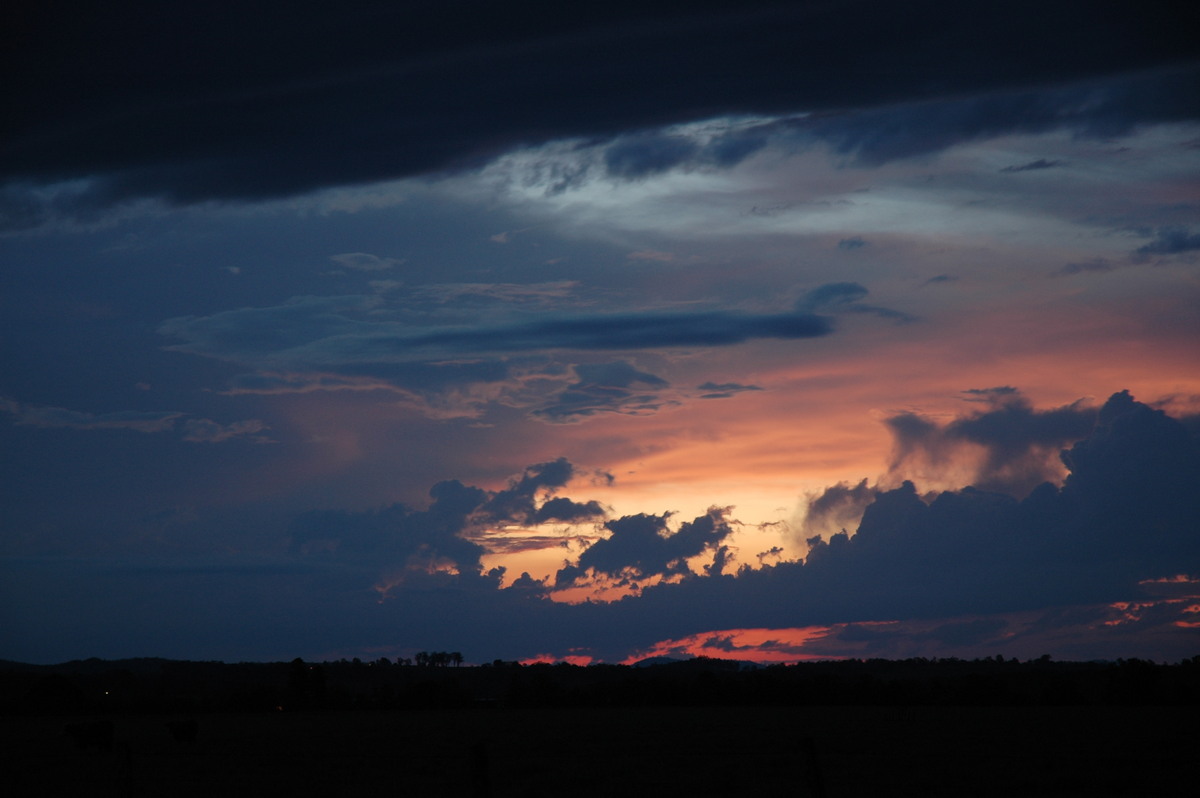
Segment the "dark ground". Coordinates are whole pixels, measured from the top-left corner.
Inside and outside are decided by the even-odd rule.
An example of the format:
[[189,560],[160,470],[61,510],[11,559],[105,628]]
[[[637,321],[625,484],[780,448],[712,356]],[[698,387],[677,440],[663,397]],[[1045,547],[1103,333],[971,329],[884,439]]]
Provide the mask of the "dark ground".
[[1182,785],[1200,785],[1200,751],[1194,709],[1178,707],[722,707],[510,708],[214,714],[199,716],[195,742],[176,742],[159,714],[115,717],[112,749],[77,748],[63,730],[73,717],[0,718],[6,793],[24,796],[340,796],[344,795],[535,796],[941,796],[1162,796],[1188,794]]
[[791,798],[846,798],[861,796],[1189,796],[1200,781],[1200,656],[1170,666],[1132,659],[1100,664],[995,659],[978,660],[847,661],[752,669],[722,660],[698,660],[645,667],[504,664],[457,668],[378,662],[203,663],[160,660],[80,661],[47,667],[0,662],[0,794],[20,796],[171,796],[487,796],[494,798],[653,796],[787,796]]

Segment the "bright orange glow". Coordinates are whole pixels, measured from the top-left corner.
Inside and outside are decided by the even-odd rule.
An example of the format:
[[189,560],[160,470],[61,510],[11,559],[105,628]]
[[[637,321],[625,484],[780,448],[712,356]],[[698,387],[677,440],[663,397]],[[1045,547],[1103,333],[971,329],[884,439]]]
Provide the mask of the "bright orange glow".
[[550,654],[540,654],[520,660],[521,665],[544,664],[552,664],[565,663],[577,666],[586,666],[592,664],[596,661],[593,657],[585,655],[570,654],[562,657],[557,657]]
[[650,657],[668,657],[683,658],[704,656],[714,658],[762,663],[790,663],[828,658],[820,654],[804,652],[805,646],[828,635],[831,630],[828,626],[778,629],[758,628],[714,631],[661,642],[650,648],[630,655],[622,664],[631,664]]

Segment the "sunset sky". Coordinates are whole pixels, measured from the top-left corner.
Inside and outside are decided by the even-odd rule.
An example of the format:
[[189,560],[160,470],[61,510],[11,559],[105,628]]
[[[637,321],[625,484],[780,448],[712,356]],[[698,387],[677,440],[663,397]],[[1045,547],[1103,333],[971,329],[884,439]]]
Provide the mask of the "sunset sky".
[[701,654],[777,663],[824,657],[1182,658],[1200,653],[1200,44],[1200,12],[1169,2],[640,2],[634,3],[244,2],[21,4],[3,11],[6,111],[0,155],[0,659],[39,662],[145,656],[232,661],[398,657],[424,650],[460,650],[467,660],[621,661]]

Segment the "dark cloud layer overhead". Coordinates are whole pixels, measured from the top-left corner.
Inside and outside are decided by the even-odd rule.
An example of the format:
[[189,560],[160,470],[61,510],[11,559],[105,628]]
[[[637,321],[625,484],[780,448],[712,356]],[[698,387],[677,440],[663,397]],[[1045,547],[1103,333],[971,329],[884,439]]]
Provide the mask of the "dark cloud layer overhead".
[[[1167,2],[982,2],[963,8],[935,0],[898,4],[881,0],[822,3],[740,2],[539,3],[279,2],[212,2],[185,9],[145,1],[84,5],[52,2],[10,4],[4,14],[8,117],[0,153],[0,182],[13,188],[89,177],[96,181],[69,200],[77,211],[134,197],[159,196],[178,202],[273,196],[468,166],[513,146],[567,137],[594,137],[718,115],[830,112],[996,91],[998,100],[946,106],[945,119],[930,121],[833,116],[817,125],[818,134],[869,160],[932,149],[985,130],[1047,128],[1062,123],[1049,103],[1022,88],[1100,79],[1118,73],[1174,67],[1196,59],[1195,9]],[[1076,122],[1094,129],[1114,130],[1142,121],[1169,119],[1196,105],[1196,73],[1184,71],[1105,88],[1078,88]],[[640,176],[693,156],[693,145],[680,139],[642,138],[610,151],[609,166],[617,175]],[[8,225],[35,224],[39,212],[31,194],[7,202]],[[705,155],[712,162],[736,161],[749,145],[744,142]]]

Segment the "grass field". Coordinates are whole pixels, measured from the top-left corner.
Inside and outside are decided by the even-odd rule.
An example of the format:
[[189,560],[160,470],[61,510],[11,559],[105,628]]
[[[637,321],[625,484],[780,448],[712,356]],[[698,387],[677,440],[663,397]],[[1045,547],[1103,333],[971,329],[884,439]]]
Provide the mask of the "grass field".
[[113,750],[78,749],[63,731],[71,717],[2,718],[5,793],[24,796],[424,796],[795,796],[1180,796],[1177,785],[1200,784],[1200,741],[1192,711],[1168,707],[968,708],[785,707],[529,709],[493,708],[452,711],[294,713],[201,715],[195,743],[176,743],[161,716],[117,716]]

